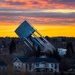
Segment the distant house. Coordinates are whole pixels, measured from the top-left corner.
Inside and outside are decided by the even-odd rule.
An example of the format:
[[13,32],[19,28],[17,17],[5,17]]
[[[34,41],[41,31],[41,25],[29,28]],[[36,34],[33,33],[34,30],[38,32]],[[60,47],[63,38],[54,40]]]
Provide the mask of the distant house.
[[22,71],[35,72],[59,72],[59,62],[54,58],[48,58],[46,57],[42,58],[44,57],[40,58],[42,57],[38,58],[26,58],[25,56],[21,56],[20,55],[16,56],[13,60],[13,66],[15,71]]
[[7,64],[5,62],[1,61],[0,62],[0,71],[7,71]]
[[27,67],[27,71],[34,72],[32,71],[39,72],[59,72],[59,63],[56,59],[52,58],[32,58],[28,60]]
[[66,53],[67,49],[65,48],[58,48],[58,52],[61,57],[64,57],[62,56],[66,55]]
[[70,62],[69,67],[67,71],[70,72],[75,72],[75,59],[70,59]]
[[26,71],[26,64],[27,58],[26,58],[23,56],[19,57],[16,57],[13,61],[13,66],[15,71]]

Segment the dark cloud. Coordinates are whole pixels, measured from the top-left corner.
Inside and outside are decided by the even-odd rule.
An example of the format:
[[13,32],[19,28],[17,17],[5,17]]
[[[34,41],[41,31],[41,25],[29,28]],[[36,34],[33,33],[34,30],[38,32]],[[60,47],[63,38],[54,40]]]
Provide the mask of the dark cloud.
[[43,0],[51,3],[52,2],[56,3],[54,2],[65,2],[63,3],[68,2],[75,2],[75,0]]
[[4,2],[6,0],[0,0],[0,2]]
[[21,16],[11,16],[5,15],[7,16],[1,16],[0,14],[0,22],[4,22],[2,23],[7,22],[14,24],[12,23],[21,23],[24,19],[26,17],[22,18]]
[[75,0],[60,0],[60,2],[75,2]]
[[23,11],[27,10],[26,11],[30,9],[24,9],[18,8],[20,9],[14,8],[6,8],[0,7],[0,11]]
[[26,3],[25,2],[21,2],[17,1],[16,2],[10,1],[6,1],[7,4],[12,5],[25,5]]
[[69,8],[74,9],[75,7],[75,0],[42,0],[44,1],[48,4],[44,7],[49,8],[53,8],[51,9],[55,8],[53,9],[59,8],[59,9],[63,8],[64,9]]
[[[15,8],[20,9],[18,8],[22,9],[20,8],[25,9],[51,9],[49,8],[53,9],[54,7],[54,9],[59,8],[59,9],[64,8],[62,9],[66,8],[70,8],[74,9],[75,7],[75,0],[31,0],[20,2],[22,1],[18,0],[15,2],[12,0],[5,0],[7,1],[3,0],[0,0],[0,7],[6,7],[4,8],[8,7],[13,8],[16,6],[14,5],[19,6]],[[20,7],[21,6],[23,7]]]
[[75,13],[45,13],[39,12],[41,13],[35,12],[37,13],[33,12],[24,12],[26,11],[21,12],[21,13],[17,11],[18,12],[13,11],[11,12],[3,12],[1,13],[0,11],[0,15],[6,15],[10,16],[8,15],[13,16],[21,16],[34,17],[38,17],[41,18],[39,17],[47,18],[51,18],[49,17],[54,18],[75,18]]
[[[63,13],[23,13],[25,12],[21,13],[15,13],[11,12],[13,13],[0,13],[0,21],[9,21],[13,23],[13,22],[17,23],[15,22],[20,23],[27,18],[29,22],[30,20],[32,23],[36,23],[37,25],[37,23],[41,24],[45,23],[43,24],[59,24],[66,25],[70,25],[75,23],[75,13],[67,13],[69,14]],[[46,22],[45,20],[46,18]]]
[[36,1],[34,1],[33,4],[40,4]]
[[61,3],[67,5],[69,7],[75,7],[75,0],[62,0],[58,3],[60,4]]
[[[51,24],[55,24],[64,25],[70,25],[75,24],[75,17],[73,20],[69,20],[67,17],[67,19],[63,18],[61,20],[59,19],[61,18],[57,19],[53,21],[51,21]],[[72,18],[71,17],[71,19],[72,19]]]

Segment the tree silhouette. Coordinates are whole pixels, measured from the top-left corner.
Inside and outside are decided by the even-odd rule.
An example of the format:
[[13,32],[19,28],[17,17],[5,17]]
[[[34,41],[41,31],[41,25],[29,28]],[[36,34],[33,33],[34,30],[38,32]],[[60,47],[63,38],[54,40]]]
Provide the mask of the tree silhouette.
[[47,57],[53,57],[53,53],[50,51],[48,51],[45,53]]
[[61,60],[61,56],[60,58],[57,48],[53,53],[53,57],[60,61]]
[[67,51],[66,54],[67,57],[71,57],[74,53],[72,42],[68,42],[66,46]]
[[9,53],[12,54],[16,49],[16,45],[13,39],[12,40],[9,46]]

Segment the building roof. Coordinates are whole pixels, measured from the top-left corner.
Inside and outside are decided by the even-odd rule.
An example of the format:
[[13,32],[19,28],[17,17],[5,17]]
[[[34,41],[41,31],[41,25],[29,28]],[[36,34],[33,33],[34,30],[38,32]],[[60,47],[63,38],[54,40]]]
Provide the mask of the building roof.
[[7,66],[7,64],[5,62],[1,61],[0,64],[0,66]]
[[45,62],[56,63],[60,63],[54,58],[31,58],[27,61],[30,62]]
[[25,63],[26,62],[45,62],[56,63],[60,63],[54,58],[27,58],[24,56],[18,56],[12,61],[15,62],[18,58],[21,62]]
[[24,56],[20,56],[22,57],[17,57],[12,61],[14,62],[18,59],[23,63],[27,62],[27,59],[29,59]]
[[70,68],[74,68],[75,70],[75,59],[70,59]]
[[29,58],[27,58],[23,56],[24,57],[19,57],[19,60],[22,62],[27,62],[27,59]]

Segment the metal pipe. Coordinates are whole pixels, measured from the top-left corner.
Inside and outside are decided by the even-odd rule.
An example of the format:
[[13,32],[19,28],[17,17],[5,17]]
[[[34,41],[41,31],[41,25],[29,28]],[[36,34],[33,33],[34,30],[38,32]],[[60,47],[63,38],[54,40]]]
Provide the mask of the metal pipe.
[[37,30],[36,31],[45,41],[46,42],[49,44],[55,49],[55,47],[43,37]]
[[24,40],[24,42],[27,46],[27,47],[31,49],[33,52],[32,48],[30,48],[30,47]]
[[36,38],[37,37],[34,33],[33,36],[35,36],[36,39],[37,40],[38,40],[40,44],[44,47],[43,42],[38,38]]
[[32,46],[33,46],[28,39],[24,39]]

